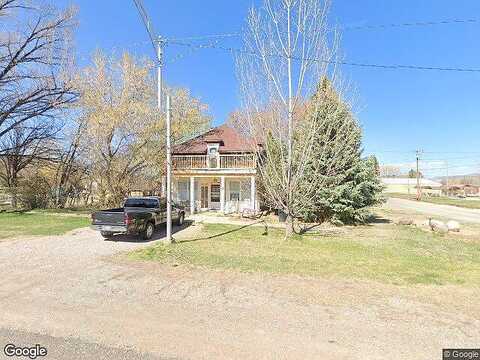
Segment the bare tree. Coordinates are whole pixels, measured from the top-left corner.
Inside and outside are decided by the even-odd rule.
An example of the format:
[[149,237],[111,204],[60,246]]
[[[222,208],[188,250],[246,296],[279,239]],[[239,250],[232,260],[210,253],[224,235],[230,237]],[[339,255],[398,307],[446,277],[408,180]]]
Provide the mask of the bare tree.
[[[259,170],[267,198],[273,207],[283,210],[287,215],[287,237],[293,230],[293,220],[298,212],[295,206],[302,206],[294,199],[298,197],[307,164],[313,154],[313,144],[317,137],[312,135],[320,130],[318,121],[304,122],[301,132],[296,130],[302,122],[306,109],[310,107],[311,113],[315,113],[321,99],[312,104],[313,98],[307,101],[314,94],[321,79],[328,77],[333,83],[336,78],[336,67],[330,65],[336,62],[338,38],[336,33],[330,31],[327,25],[327,16],[330,4],[328,0],[265,0],[262,8],[251,10],[248,17],[248,28],[244,39],[245,47],[239,54],[236,61],[243,104],[243,114],[248,133],[256,138],[256,143],[263,143],[262,147],[257,149],[257,154],[262,160]],[[306,132],[305,128],[306,124],[311,127]],[[263,138],[258,139],[258,134],[262,134]]]
[[17,196],[20,173],[29,166],[39,161],[46,160],[50,160],[53,152],[51,140],[53,131],[47,123],[42,125],[36,125],[32,127],[18,126],[1,139],[0,143],[3,148],[9,149],[8,151],[0,155],[0,162],[4,170],[0,174],[0,179],[8,190],[12,199],[12,206],[17,207]]
[[[72,58],[71,54],[70,37],[73,26],[74,11],[70,9],[61,13],[53,8],[39,7],[32,1],[27,2],[20,0],[0,0],[0,18],[2,22],[2,28],[0,32],[0,141],[11,133],[26,130],[30,134],[23,137],[31,140],[32,133],[45,137],[44,129],[52,128],[51,123],[58,121],[58,111],[76,99],[76,95],[71,83],[68,78],[66,70]],[[5,154],[15,149],[4,147],[10,142],[1,141],[0,153]],[[39,127],[39,131],[35,131],[35,127]]]

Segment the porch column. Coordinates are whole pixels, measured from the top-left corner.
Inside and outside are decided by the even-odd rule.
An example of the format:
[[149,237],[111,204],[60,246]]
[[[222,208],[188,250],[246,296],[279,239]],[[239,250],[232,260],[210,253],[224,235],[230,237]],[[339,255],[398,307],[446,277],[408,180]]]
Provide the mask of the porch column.
[[251,176],[251,206],[253,210],[256,210],[256,185],[255,180],[256,182],[255,176]]
[[194,179],[196,179],[192,176],[191,178],[190,176],[190,214],[194,214],[195,210],[195,186]]
[[225,176],[221,176],[220,180],[220,209],[223,214],[225,211]]

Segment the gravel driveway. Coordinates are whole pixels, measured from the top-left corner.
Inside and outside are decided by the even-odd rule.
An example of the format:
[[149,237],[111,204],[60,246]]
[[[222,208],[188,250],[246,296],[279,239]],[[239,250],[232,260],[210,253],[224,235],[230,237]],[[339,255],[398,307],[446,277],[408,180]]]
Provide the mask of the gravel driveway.
[[[96,233],[86,228],[64,236],[13,240],[0,243],[0,341],[24,344],[38,340],[49,348],[49,359],[64,359],[66,353],[72,352],[82,359],[104,359],[111,352],[138,354],[148,353],[148,358],[210,359],[414,359],[440,359],[442,347],[478,347],[480,343],[480,290],[449,286],[439,287],[398,287],[365,282],[264,275],[202,269],[183,266],[174,267],[151,263],[128,261],[118,254],[149,244],[132,242],[126,237],[117,242],[105,241]],[[191,226],[175,234],[179,237],[198,231],[198,226]]]
[[436,216],[467,223],[480,223],[480,210],[476,209],[470,209],[447,205],[442,205],[396,198],[389,198],[384,206],[393,210],[412,211],[418,212],[432,216]]

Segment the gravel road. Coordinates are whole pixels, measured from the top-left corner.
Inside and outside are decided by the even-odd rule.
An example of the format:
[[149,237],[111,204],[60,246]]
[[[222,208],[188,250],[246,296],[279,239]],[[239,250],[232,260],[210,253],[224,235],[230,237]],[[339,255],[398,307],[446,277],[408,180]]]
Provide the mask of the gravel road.
[[468,223],[480,223],[480,210],[474,209],[470,209],[447,205],[441,205],[429,203],[396,198],[389,198],[385,206],[386,207],[394,210],[411,211],[416,211],[428,215],[441,217]]
[[[133,359],[143,354],[148,357],[191,359],[363,359],[436,359],[441,357],[441,349],[445,347],[476,348],[480,343],[480,290],[463,287],[400,287],[360,281],[319,279],[207,270],[182,265],[175,267],[152,263],[128,261],[119,253],[148,245],[121,238],[117,242],[105,241],[88,228],[63,236],[11,240],[0,243],[0,349],[8,342],[19,342],[25,345],[44,344],[51,355],[46,359],[65,358],[62,354],[83,354],[82,359],[109,359],[131,354]],[[199,226],[190,226],[177,233],[177,237],[194,235]]]

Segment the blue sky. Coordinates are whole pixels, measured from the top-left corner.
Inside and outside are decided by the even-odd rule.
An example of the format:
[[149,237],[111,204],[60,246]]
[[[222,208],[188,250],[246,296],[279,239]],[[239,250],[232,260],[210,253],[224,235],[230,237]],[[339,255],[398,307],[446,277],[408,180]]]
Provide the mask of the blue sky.
[[[446,174],[445,161],[449,164],[451,174],[480,172],[480,73],[375,69],[344,66],[343,73],[357,88],[361,105],[358,116],[364,130],[365,154],[375,153],[382,163],[402,163],[408,168],[415,158],[414,150],[418,148],[425,150],[423,168],[437,169],[426,171],[430,176]],[[438,21],[452,19],[479,19],[478,23],[401,27],[344,31],[342,48],[346,61],[382,64],[399,64],[424,66],[480,68],[480,1],[474,0],[387,0],[333,0],[330,22],[350,26],[373,25],[425,21]],[[209,105],[215,124],[219,124],[239,105],[237,84],[231,55],[220,50],[208,49],[192,51],[187,48],[170,45],[167,49],[166,80],[169,84],[187,87]],[[140,55],[153,56],[152,48],[132,1],[105,0],[101,1],[78,0],[73,3],[79,7],[79,25],[76,42],[80,65],[84,64],[95,49],[120,52],[125,49]],[[199,35],[238,32],[242,28],[248,8],[260,0],[179,0],[173,1],[143,0],[152,17],[158,32],[167,37],[186,37]],[[218,44],[238,48],[238,40],[231,38]],[[67,0],[56,0],[60,6],[72,3]]]

